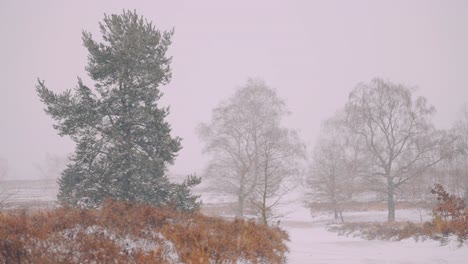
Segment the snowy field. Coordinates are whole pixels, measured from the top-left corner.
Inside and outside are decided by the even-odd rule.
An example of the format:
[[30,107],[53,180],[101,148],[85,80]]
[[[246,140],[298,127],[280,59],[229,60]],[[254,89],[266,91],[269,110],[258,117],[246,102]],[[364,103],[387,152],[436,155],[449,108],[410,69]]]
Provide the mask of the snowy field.
[[[336,233],[325,231],[325,222],[333,220],[331,215],[311,218],[309,210],[303,207],[297,206],[292,213],[284,218],[282,222],[282,227],[289,233],[291,241],[288,244],[290,250],[289,263],[300,264],[317,264],[321,263],[326,264],[353,264],[357,263],[380,264],[440,264],[444,263],[451,264],[461,264],[468,263],[468,247],[457,248],[456,243],[450,243],[445,246],[441,246],[439,242],[430,240],[422,242],[416,242],[411,239],[400,241],[385,241],[373,240],[371,241],[353,237],[339,236]],[[384,212],[367,212],[358,214],[357,220],[362,221],[375,220],[384,221],[386,216]],[[402,216],[396,220],[413,220],[418,221],[420,216],[418,210],[402,210],[397,212]]]
[[[289,202],[282,207],[281,211],[284,216],[280,220],[280,226],[290,234],[288,263],[295,264],[311,264],[315,263],[332,264],[342,263],[347,264],[363,263],[374,264],[440,264],[444,263],[457,264],[463,264],[468,263],[468,246],[458,248],[455,242],[441,247],[440,242],[429,240],[422,242],[416,242],[411,239],[400,241],[384,241],[374,240],[370,241],[359,238],[339,236],[335,233],[326,231],[324,226],[332,220],[332,215],[326,214],[316,214],[312,215],[308,209],[302,206],[300,195],[296,194],[296,197],[289,199]],[[38,181],[24,181],[0,182],[0,189],[14,194],[8,199],[11,204],[26,205],[41,207],[53,207],[55,203],[55,197],[57,193],[57,186],[54,180],[40,180]],[[206,211],[217,212],[229,217],[227,206],[233,200],[229,197],[217,195],[200,186],[194,190],[201,195]],[[344,212],[345,221],[386,221],[386,211],[368,211],[366,212]],[[397,221],[410,221],[417,222],[429,220],[430,216],[427,211],[409,210],[397,210]]]
[[35,207],[36,208],[52,208],[56,206],[56,198],[58,190],[58,185],[55,179],[45,179],[40,180],[26,180],[4,181],[0,181],[0,201],[4,201],[4,204],[11,208]]

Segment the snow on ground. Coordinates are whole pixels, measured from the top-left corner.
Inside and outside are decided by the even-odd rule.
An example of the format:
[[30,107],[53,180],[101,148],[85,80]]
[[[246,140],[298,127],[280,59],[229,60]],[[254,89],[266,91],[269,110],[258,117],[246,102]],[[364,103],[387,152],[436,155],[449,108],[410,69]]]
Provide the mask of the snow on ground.
[[4,201],[9,208],[20,207],[54,208],[56,205],[56,198],[58,191],[58,185],[56,179],[42,179],[38,180],[20,180],[0,181],[0,201]]
[[[387,221],[387,211],[358,211],[348,212],[344,211],[343,216],[345,222],[359,222],[364,221],[379,222],[383,222]],[[405,209],[398,209],[396,212],[396,220],[401,222],[410,221],[415,223],[419,223],[432,220],[431,210]],[[309,218],[311,218],[313,222],[330,222],[332,217],[330,213],[316,212],[312,214],[313,215],[309,214]],[[301,219],[307,219],[306,217]]]
[[442,246],[436,241],[415,242],[410,240],[400,241],[370,241],[357,238],[343,237],[327,231],[321,226],[288,226],[286,222],[284,227],[289,234],[291,240],[288,244],[290,251],[288,262],[294,264],[311,263],[336,264],[340,263],[347,264],[361,263],[378,264],[382,263],[403,264],[439,264],[443,263],[460,264],[467,262],[468,254],[468,248],[457,248],[453,246]]
[[[457,264],[467,263],[468,255],[468,250],[467,246],[459,248],[453,243],[442,247],[439,242],[430,240],[420,242],[416,242],[411,239],[400,241],[392,241],[366,240],[359,238],[341,236],[325,230],[325,223],[333,220],[331,215],[321,215],[317,217],[311,217],[310,211],[298,203],[290,205],[288,210],[293,212],[283,218],[281,225],[290,235],[288,264],[317,264],[321,263],[328,264],[352,264],[356,263],[371,264],[440,264],[444,263]],[[385,221],[386,212],[371,212],[360,212],[346,213],[344,217],[356,221]],[[418,210],[398,210],[397,215],[397,220],[406,221],[406,220],[419,221],[420,217]],[[424,218],[426,220],[429,216],[426,211]]]
[[[367,240],[359,238],[340,236],[325,229],[326,224],[333,221],[333,215],[324,213],[317,213],[311,214],[310,210],[304,207],[302,194],[300,190],[290,194],[287,199],[279,209],[279,214],[284,215],[280,219],[280,227],[286,230],[291,238],[288,244],[290,251],[288,258],[288,263],[293,264],[384,264],[463,264],[468,263],[468,246],[458,248],[454,242],[445,246],[441,246],[440,242],[429,240],[417,242],[411,239],[400,241],[393,241]],[[344,221],[375,221],[384,222],[387,218],[387,211],[366,211],[364,212],[344,212]],[[418,222],[431,220],[430,211],[413,209],[396,210],[396,220]],[[199,193],[205,205],[214,206],[218,202],[234,201],[224,196],[204,190]]]
[[[339,236],[335,233],[326,231],[325,224],[332,221],[332,215],[315,213],[311,215],[311,211],[303,206],[301,193],[297,192],[290,196],[280,209],[280,213],[284,216],[280,220],[280,226],[290,234],[288,263],[295,264],[317,264],[321,263],[328,264],[352,264],[356,263],[371,264],[439,264],[447,263],[454,264],[461,264],[468,263],[468,245],[458,249],[454,242],[442,247],[438,241],[427,240],[423,242],[416,242],[411,239],[400,241],[384,241],[374,240],[370,241],[359,238]],[[0,184],[5,189],[14,191],[15,195],[9,200],[17,203],[25,203],[29,201],[33,206],[36,201],[54,203],[57,187],[55,181],[42,180],[44,181],[14,182]],[[209,187],[201,186],[195,191],[201,195],[205,206],[215,208],[217,212],[221,211],[215,206],[226,207],[233,201],[232,197],[216,194]],[[365,212],[344,212],[345,221],[386,221],[386,211],[367,211]],[[430,215],[428,211],[408,210],[396,210],[397,221],[410,221],[417,222],[430,220]]]

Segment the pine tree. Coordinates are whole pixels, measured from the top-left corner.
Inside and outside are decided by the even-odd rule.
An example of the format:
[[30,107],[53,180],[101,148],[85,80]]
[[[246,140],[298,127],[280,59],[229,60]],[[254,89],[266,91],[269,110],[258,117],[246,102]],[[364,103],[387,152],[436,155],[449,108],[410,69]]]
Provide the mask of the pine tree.
[[170,109],[158,106],[158,102],[162,94],[158,88],[171,80],[170,58],[166,54],[174,31],[160,31],[135,12],[125,11],[120,15],[106,15],[100,26],[103,43],[97,43],[89,32],[83,32],[83,43],[89,52],[86,70],[95,83],[94,88],[88,88],[80,78],[74,92],[68,90],[61,94],[57,94],[46,88],[44,81],[39,80],[36,89],[41,100],[46,106],[45,112],[52,116],[57,122],[54,126],[61,136],[70,136],[76,143],[76,148],[69,165],[63,172],[59,182],[60,189],[58,198],[61,203],[77,207],[96,207],[107,198],[148,203],[156,206],[173,204],[184,210],[195,210],[198,206],[197,197],[190,194],[190,187],[199,183],[200,179],[192,175],[182,184],[171,183],[166,176],[166,166],[172,164],[177,153],[181,148],[180,138],[170,136],[171,128],[165,119]]

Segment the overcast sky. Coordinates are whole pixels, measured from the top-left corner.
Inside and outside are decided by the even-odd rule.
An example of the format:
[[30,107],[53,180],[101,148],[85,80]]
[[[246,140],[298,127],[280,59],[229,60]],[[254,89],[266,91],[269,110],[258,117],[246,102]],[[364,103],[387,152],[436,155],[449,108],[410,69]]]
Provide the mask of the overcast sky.
[[42,111],[43,107],[35,92],[35,84],[38,77],[44,80],[50,89],[58,92],[74,88],[79,75],[91,86],[84,70],[87,60],[87,52],[82,45],[81,32],[85,30],[99,36],[98,22],[102,21],[104,13],[121,13],[123,9],[134,9],[161,29],[176,28],[170,53],[173,57],[173,81],[163,89],[163,104],[172,106],[169,120],[173,128],[173,134],[183,138],[183,149],[171,170],[175,173],[201,172],[206,161],[201,152],[202,147],[195,132],[196,124],[209,121],[212,109],[222,100],[231,95],[236,87],[243,85],[248,77],[261,77],[285,99],[292,113],[287,122],[290,127],[297,129],[310,148],[315,141],[322,120],[329,117],[346,102],[347,96],[357,83],[369,81],[376,76],[418,88],[417,94],[425,96],[438,111],[434,119],[439,128],[450,127],[464,103],[468,102],[468,1],[270,1],[38,1],[0,0],[0,157],[8,161],[10,178],[39,178],[35,164],[43,164],[46,154],[65,155],[73,150],[73,144],[69,139],[59,137],[52,127],[53,121]]

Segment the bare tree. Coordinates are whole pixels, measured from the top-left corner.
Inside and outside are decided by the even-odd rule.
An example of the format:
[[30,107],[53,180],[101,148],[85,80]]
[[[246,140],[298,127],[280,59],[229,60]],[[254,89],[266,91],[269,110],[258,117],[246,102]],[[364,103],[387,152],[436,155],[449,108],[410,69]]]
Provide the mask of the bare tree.
[[450,131],[455,138],[454,153],[449,159],[444,160],[439,169],[443,178],[439,181],[433,183],[438,183],[443,185],[452,193],[461,196],[466,194],[468,198],[468,105],[465,105],[462,110],[460,116]]
[[258,181],[250,198],[251,203],[264,224],[268,224],[274,218],[279,217],[274,210],[279,204],[282,198],[290,191],[295,188],[294,176],[299,176],[301,172],[299,160],[305,159],[304,147],[299,138],[296,132],[285,128],[280,128],[280,124],[271,124],[274,126],[268,127],[261,135],[259,149],[257,152],[258,157],[257,180]]
[[354,134],[360,137],[365,144],[365,154],[370,166],[367,175],[370,186],[376,190],[386,194],[388,207],[388,221],[395,221],[395,191],[402,185],[407,183],[412,179],[421,175],[429,168],[435,165],[449,154],[444,148],[447,138],[444,133],[436,131],[431,122],[431,116],[435,112],[435,108],[427,104],[425,97],[412,98],[412,90],[402,85],[395,84],[381,79],[374,79],[371,83],[358,85],[351,93],[345,108],[347,116],[346,126]]
[[320,136],[314,148],[307,181],[307,185],[310,190],[308,196],[316,203],[324,204],[334,212],[335,220],[340,219],[343,223],[344,219],[343,217],[344,203],[352,199],[353,195],[357,193],[359,189],[356,182],[361,175],[365,165],[362,154],[360,143],[356,137],[346,131],[343,118],[342,113],[338,113],[335,117],[326,121],[322,126]]
[[[267,216],[271,208],[283,196],[279,194],[273,194],[284,178],[288,177],[290,171],[284,168],[285,164],[278,159],[283,157],[285,161],[293,156],[292,148],[293,142],[288,140],[298,139],[290,131],[280,127],[282,117],[288,113],[282,100],[278,98],[276,92],[265,85],[263,81],[250,79],[245,86],[237,90],[234,95],[214,109],[212,119],[209,124],[201,124],[199,128],[200,137],[205,143],[205,152],[211,154],[212,158],[205,174],[209,178],[214,179],[219,189],[238,198],[236,213],[237,217],[243,217],[246,203],[254,200],[254,205]],[[270,198],[274,200],[271,204],[267,202]],[[260,203],[257,197],[262,197]]]
[[66,167],[69,162],[69,158],[65,156],[61,156],[53,154],[48,153],[47,152],[43,163],[41,164],[35,164],[35,166],[38,171],[41,178],[46,179],[57,179],[60,177],[61,173]]

